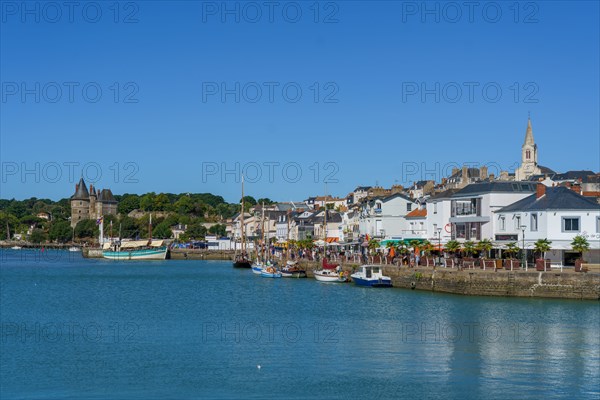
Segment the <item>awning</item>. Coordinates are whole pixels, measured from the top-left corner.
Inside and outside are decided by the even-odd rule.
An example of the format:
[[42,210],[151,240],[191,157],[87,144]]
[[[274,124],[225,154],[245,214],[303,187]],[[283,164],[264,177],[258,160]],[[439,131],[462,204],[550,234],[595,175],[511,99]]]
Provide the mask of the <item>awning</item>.
[[122,242],[120,247],[121,249],[130,248],[135,248],[140,247],[147,246],[148,242],[148,240],[138,240],[136,241],[126,241]]
[[384,247],[389,243],[393,243],[397,245],[401,244],[408,245],[413,241],[417,241],[417,242],[421,243],[427,240],[428,239],[420,238],[407,238],[403,239],[391,239],[381,240],[380,245]]
[[335,237],[327,237],[326,239],[327,243],[331,243],[338,242],[339,240],[339,238]]

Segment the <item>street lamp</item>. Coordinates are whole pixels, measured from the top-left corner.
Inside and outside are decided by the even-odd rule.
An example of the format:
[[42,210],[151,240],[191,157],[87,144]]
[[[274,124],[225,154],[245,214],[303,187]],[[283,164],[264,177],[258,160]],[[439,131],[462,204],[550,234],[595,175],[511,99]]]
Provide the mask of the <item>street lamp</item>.
[[442,256],[441,243],[441,234],[442,228],[437,228],[438,240],[438,249],[439,253],[438,260],[438,265],[442,266],[442,262],[441,260]]
[[525,225],[521,225],[520,228],[522,232],[522,263],[525,268],[526,272],[527,270],[526,250],[525,248],[525,231],[526,227]]

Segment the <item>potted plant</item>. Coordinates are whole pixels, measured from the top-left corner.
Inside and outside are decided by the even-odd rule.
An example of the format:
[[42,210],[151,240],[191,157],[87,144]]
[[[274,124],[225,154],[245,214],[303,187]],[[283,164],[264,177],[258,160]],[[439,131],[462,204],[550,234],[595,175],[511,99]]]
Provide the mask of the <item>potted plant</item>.
[[506,245],[506,249],[503,251],[508,254],[509,257],[505,260],[504,268],[508,270],[512,270],[515,268],[520,268],[520,264],[518,260],[515,259],[515,255],[519,252],[519,248],[516,242],[511,242]]
[[545,253],[551,249],[551,241],[547,239],[539,239],[535,242],[534,247],[534,252],[540,256],[536,260],[536,271],[545,271],[550,263],[545,260]]
[[493,247],[493,242],[489,239],[484,239],[479,241],[476,247],[479,250],[482,257],[483,268],[495,268],[495,261],[489,259],[490,252]]
[[576,235],[571,243],[572,250],[581,254],[581,256],[575,260],[575,272],[582,272],[582,265],[584,261],[583,256],[584,253],[589,250],[590,246],[586,238],[580,235]]

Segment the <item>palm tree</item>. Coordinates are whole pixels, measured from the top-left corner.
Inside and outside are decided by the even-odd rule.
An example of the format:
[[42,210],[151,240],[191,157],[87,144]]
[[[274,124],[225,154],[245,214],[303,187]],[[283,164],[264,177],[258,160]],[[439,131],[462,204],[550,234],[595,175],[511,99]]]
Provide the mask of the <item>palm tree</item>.
[[504,251],[509,254],[510,258],[514,258],[514,255],[519,252],[519,248],[516,242],[511,242],[506,245],[506,249]]
[[572,250],[576,252],[581,253],[581,259],[583,262],[583,254],[588,251],[590,247],[589,243],[586,238],[580,235],[576,235],[571,243]]
[[374,239],[370,239],[368,243],[368,247],[372,254],[377,248],[381,247],[380,246],[380,242]]
[[535,242],[534,247],[534,252],[539,253],[541,258],[545,260],[545,253],[551,249],[551,243],[553,242],[549,241],[546,237],[546,239],[540,239]]
[[424,240],[420,245],[420,246],[423,250],[425,253],[425,255],[430,256],[433,249],[433,246],[431,242],[427,240]]
[[455,240],[451,240],[446,243],[445,248],[446,251],[452,254],[456,254],[455,253],[460,251],[461,249],[461,243]]
[[475,249],[475,245],[474,242],[470,241],[467,241],[463,243],[463,248],[467,256],[473,255],[472,254]]
[[493,247],[493,242],[489,239],[483,239],[477,244],[476,248],[484,254],[484,258],[489,258],[490,252]]

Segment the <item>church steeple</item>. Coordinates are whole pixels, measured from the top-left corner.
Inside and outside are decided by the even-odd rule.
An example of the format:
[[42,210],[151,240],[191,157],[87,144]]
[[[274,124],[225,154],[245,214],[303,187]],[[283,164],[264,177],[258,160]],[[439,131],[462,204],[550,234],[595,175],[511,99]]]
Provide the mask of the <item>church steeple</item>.
[[535,146],[535,144],[533,136],[531,122],[530,118],[528,118],[528,122],[526,132],[524,145],[530,145]]

